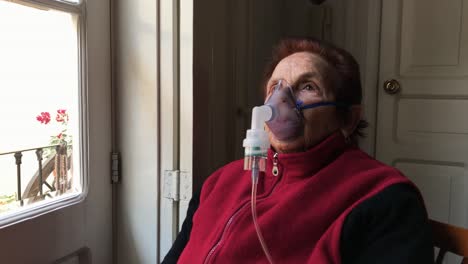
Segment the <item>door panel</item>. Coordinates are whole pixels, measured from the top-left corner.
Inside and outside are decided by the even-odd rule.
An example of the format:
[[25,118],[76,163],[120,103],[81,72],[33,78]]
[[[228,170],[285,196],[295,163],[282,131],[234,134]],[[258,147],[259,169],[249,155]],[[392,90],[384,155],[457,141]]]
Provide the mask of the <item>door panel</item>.
[[411,0],[402,2],[401,27],[401,54],[400,75],[405,77],[414,76],[424,76],[432,78],[446,76],[457,77],[462,76],[466,76],[467,72],[468,60],[467,54],[468,50],[467,40],[468,36],[468,27],[464,24],[463,17],[467,15],[468,8],[461,0],[439,1],[435,0],[425,1]]
[[110,76],[109,37],[109,2],[105,0],[95,0],[86,3],[87,35],[87,96],[83,101],[86,107],[87,130],[85,134],[89,136],[87,149],[89,154],[82,156],[87,162],[89,185],[88,194],[83,202],[64,208],[0,229],[0,263],[38,264],[51,263],[57,260],[61,263],[76,263],[76,259],[81,263],[111,263],[111,192],[109,164],[110,142]]
[[[466,167],[468,160],[468,124],[466,116],[468,109],[467,51],[468,21],[464,19],[468,14],[466,1],[422,1],[414,0],[406,1],[383,0],[381,38],[381,55],[379,81],[376,155],[378,159],[399,169],[419,186],[423,195],[431,218],[440,221],[462,226],[468,226],[467,172]],[[389,94],[383,89],[385,80],[396,79],[402,88],[398,94]],[[451,256],[448,263],[452,263],[455,258]]]
[[435,99],[413,98],[402,98],[397,105],[398,112],[396,118],[396,138],[400,141],[411,141],[428,140],[447,143],[447,141],[451,142],[455,144],[463,141],[468,133],[468,123],[465,116],[459,113],[468,113],[468,101],[464,99]]
[[427,209],[431,212],[431,217],[443,222],[449,222],[451,215],[458,214],[459,216],[466,217],[463,204],[457,203],[457,196],[455,190],[463,192],[463,184],[458,189],[456,184],[458,184],[464,179],[464,169],[454,164],[444,164],[433,161],[429,162],[424,162],[416,160],[400,160],[395,163],[395,167],[405,172],[420,189],[427,205]]
[[[158,196],[160,159],[164,162],[172,159],[173,153],[170,144],[160,145],[160,135],[171,129],[170,120],[166,127],[159,127],[159,79],[158,50],[159,44],[158,13],[159,1],[138,0],[117,1],[114,9],[115,25],[115,85],[117,92],[117,150],[121,152],[122,166],[122,181],[116,188],[118,192],[116,205],[117,211],[117,249],[114,253],[117,257],[113,264],[150,263],[158,263],[158,241],[159,223]],[[172,120],[172,113],[169,109],[163,116],[168,119]],[[164,101],[169,103],[173,101],[164,93]],[[162,148],[164,156],[159,157],[159,152]],[[172,65],[164,64],[165,68],[171,69]],[[171,53],[171,49],[166,52]],[[163,1],[169,3],[172,1]]]

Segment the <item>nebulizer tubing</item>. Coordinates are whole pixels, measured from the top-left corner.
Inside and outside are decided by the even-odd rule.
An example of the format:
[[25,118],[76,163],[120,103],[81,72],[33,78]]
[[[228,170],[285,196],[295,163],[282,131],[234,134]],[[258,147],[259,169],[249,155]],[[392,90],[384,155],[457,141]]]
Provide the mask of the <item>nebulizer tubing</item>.
[[244,166],[244,170],[251,170],[252,181],[251,202],[252,217],[258,238],[264,252],[269,262],[273,264],[273,261],[261,232],[261,230],[257,221],[256,202],[256,195],[259,175],[260,171],[265,171],[267,154],[268,149],[270,145],[267,133],[264,129],[265,122],[271,120],[273,117],[273,109],[267,105],[256,107],[254,107],[252,111],[252,118],[251,129],[247,131],[247,136],[242,143],[245,149]]
[[256,207],[256,196],[258,181],[258,176],[259,172],[258,168],[255,168],[256,161],[254,164],[252,171],[252,182],[251,203],[251,208],[253,221],[259,241],[266,256],[269,262],[269,263],[273,264],[273,260],[263,237],[257,220]]

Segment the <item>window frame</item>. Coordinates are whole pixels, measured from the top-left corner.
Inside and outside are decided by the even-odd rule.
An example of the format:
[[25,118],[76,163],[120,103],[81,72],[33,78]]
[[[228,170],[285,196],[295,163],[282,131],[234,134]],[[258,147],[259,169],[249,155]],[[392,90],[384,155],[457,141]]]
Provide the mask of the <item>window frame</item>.
[[6,1],[34,8],[43,9],[49,9],[69,13],[77,16],[78,66],[78,100],[79,112],[78,110],[79,134],[79,161],[81,193],[64,194],[47,201],[40,201],[10,212],[5,212],[0,215],[0,229],[61,209],[83,202],[87,197],[89,190],[89,161],[88,144],[89,140],[88,136],[89,132],[88,127],[88,99],[87,42],[86,0],[81,0],[77,3],[59,0],[4,0]]

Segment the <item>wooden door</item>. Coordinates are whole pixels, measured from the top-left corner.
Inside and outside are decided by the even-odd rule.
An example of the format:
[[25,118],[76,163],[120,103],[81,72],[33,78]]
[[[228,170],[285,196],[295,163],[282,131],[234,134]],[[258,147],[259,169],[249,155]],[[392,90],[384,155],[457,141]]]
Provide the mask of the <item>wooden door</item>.
[[381,42],[376,149],[376,158],[399,169],[417,184],[423,194],[430,217],[436,220],[466,227],[468,223],[468,173],[466,168],[468,161],[468,22],[468,1],[450,0],[445,1],[425,0],[384,0],[382,7]]

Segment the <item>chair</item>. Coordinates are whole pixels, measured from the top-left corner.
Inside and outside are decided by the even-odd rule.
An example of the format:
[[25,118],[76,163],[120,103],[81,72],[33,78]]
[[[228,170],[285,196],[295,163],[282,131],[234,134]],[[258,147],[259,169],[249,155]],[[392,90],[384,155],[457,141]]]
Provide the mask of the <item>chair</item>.
[[440,249],[439,253],[436,260],[436,264],[441,264],[446,253],[447,252],[451,252],[458,255],[463,257],[461,264],[468,264],[468,229],[463,228],[444,223],[438,222],[430,219],[430,223],[432,227],[433,238],[435,246],[439,247]]

